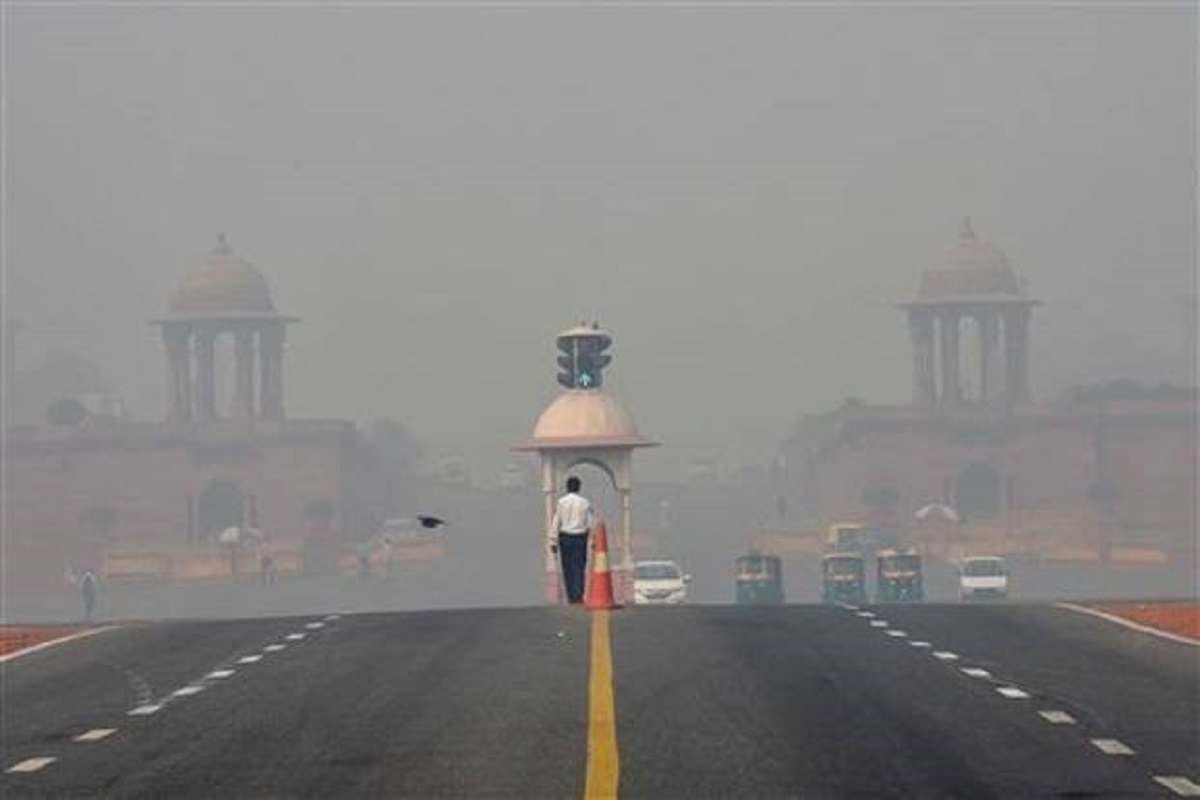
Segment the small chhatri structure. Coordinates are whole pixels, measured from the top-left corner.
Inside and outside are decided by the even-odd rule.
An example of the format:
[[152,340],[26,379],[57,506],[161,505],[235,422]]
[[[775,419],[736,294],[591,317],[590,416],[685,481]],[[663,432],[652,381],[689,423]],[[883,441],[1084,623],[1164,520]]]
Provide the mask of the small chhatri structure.
[[186,273],[169,301],[168,314],[154,322],[161,330],[167,357],[167,420],[172,423],[207,422],[218,419],[216,349],[221,336],[232,336],[234,352],[234,377],[231,416],[236,419],[282,420],[285,416],[284,403],[283,358],[287,325],[298,319],[276,313],[267,281],[256,268],[235,256],[222,234],[208,260]]
[[[567,472],[581,464],[594,465],[608,476],[621,499],[621,553],[617,573],[618,583],[626,588],[632,574],[632,457],[634,449],[657,446],[654,442],[640,436],[632,417],[616,398],[599,388],[603,382],[602,370],[611,362],[611,356],[603,352],[612,344],[611,336],[594,324],[569,329],[557,336],[559,373],[558,382],[565,389],[543,412],[535,425],[531,439],[516,450],[541,454],[544,503],[543,541],[549,531],[557,497]],[[548,600],[555,601],[558,597],[557,566],[552,555],[546,554],[546,587]]]
[[[1030,401],[1029,362],[1029,332],[1032,307],[1040,304],[1025,293],[1005,253],[995,245],[978,239],[969,218],[964,218],[957,241],[946,248],[921,277],[918,298],[898,306],[907,312],[914,357],[914,404],[924,409],[950,411],[972,404],[1013,406]],[[966,332],[971,350],[963,347]]]

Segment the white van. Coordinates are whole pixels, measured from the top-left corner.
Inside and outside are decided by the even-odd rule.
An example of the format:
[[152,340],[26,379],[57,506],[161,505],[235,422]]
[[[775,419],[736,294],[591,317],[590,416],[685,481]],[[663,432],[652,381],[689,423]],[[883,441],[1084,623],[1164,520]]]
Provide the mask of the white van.
[[687,585],[691,580],[691,576],[684,573],[675,562],[667,560],[637,561],[634,566],[634,594],[635,604],[680,604],[686,601]]
[[981,599],[1006,599],[1009,592],[1009,575],[1005,560],[1001,557],[982,556],[965,558],[960,565],[960,598],[965,601]]

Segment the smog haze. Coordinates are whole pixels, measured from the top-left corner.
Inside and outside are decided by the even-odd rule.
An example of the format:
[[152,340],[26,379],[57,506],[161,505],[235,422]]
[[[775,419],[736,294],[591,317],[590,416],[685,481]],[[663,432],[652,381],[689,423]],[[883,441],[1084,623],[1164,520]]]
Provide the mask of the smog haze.
[[21,324],[18,367],[53,349],[73,351],[97,364],[135,418],[160,419],[164,401],[161,343],[149,325],[183,274],[209,254],[219,232],[269,279],[277,308],[302,318],[290,335],[288,397],[293,416],[398,419],[434,450],[497,469],[555,393],[553,334],[582,320],[598,320],[617,337],[609,381],[647,434],[670,445],[641,459],[642,475],[670,480],[693,458],[714,458],[727,469],[767,461],[802,413],[833,407],[849,396],[901,404],[911,396],[911,359],[904,319],[892,306],[913,296],[921,272],[969,214],[980,237],[1001,246],[1043,307],[1035,318],[1033,392],[1046,397],[1074,384],[1128,377],[1147,382],[1194,383],[1189,307],[1195,298],[1195,180],[1196,18],[1193,6],[1061,8],[1016,5],[789,7],[432,6],[319,8],[265,4],[217,7],[9,7],[6,12],[6,305]]

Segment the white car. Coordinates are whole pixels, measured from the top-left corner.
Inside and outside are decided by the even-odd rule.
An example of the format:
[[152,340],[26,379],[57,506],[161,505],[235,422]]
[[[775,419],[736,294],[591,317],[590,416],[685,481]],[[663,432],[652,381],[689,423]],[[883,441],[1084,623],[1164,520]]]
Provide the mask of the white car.
[[991,599],[1006,599],[1009,592],[1009,576],[1005,560],[1000,557],[965,557],[960,566],[960,596],[962,600]]
[[634,598],[636,604],[680,604],[686,601],[687,585],[691,580],[691,576],[684,573],[675,562],[667,560],[641,561],[634,564]]

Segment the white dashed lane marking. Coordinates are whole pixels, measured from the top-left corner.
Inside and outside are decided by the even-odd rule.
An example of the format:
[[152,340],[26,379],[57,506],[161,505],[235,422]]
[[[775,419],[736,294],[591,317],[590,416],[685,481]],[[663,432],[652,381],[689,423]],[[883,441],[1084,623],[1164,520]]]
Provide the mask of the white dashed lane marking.
[[866,619],[872,619],[876,616],[872,612],[866,611],[859,611],[856,616]]
[[1154,781],[1165,787],[1180,796],[1191,797],[1200,797],[1200,785],[1193,781],[1185,777],[1179,776],[1154,776]]
[[962,671],[967,676],[986,679],[991,677],[991,673],[985,669],[974,667],[970,667],[968,668],[963,668]]
[[282,644],[271,644],[264,647],[264,652],[277,652],[282,650],[286,648],[286,645]]
[[1030,695],[1024,691],[1016,687],[1007,686],[1009,687],[999,687],[995,690],[1003,696],[1010,699],[1029,699]]
[[937,659],[945,661],[955,661],[959,659],[958,655],[952,652],[946,651],[937,651],[932,654]]
[[305,638],[306,634],[302,633],[294,633],[286,636],[285,638],[290,641],[297,641],[301,640]]
[[182,697],[192,696],[201,692],[204,690],[204,686],[195,685],[190,685],[181,688],[173,692],[171,696]]
[[883,620],[877,620],[877,619],[870,622],[871,627],[880,628],[884,628],[888,626],[887,622]]
[[96,728],[88,731],[74,737],[72,741],[81,743],[86,742],[94,742],[102,740],[115,733],[117,729],[111,728]]
[[146,716],[154,714],[163,707],[161,704],[146,704],[137,707],[128,712],[128,716]]
[[932,647],[931,642],[915,640],[909,642],[911,646],[919,648],[928,648]]
[[332,614],[325,617],[325,621],[330,622],[340,619],[340,615]]
[[18,763],[6,770],[7,773],[30,773],[38,771],[57,760],[55,757],[38,757],[27,759]]
[[1118,740],[1112,739],[1092,739],[1090,743],[1102,752],[1109,755],[1115,755],[1124,756],[1133,755],[1134,751],[1126,745]]
[[230,669],[224,669],[211,672],[205,677],[209,679],[222,679],[227,678],[235,674],[235,671]]
[[248,655],[237,660],[237,664],[252,664],[257,662],[262,659],[262,655]]
[[324,622],[314,622],[312,623],[308,623],[305,627],[308,629],[313,630],[320,629],[324,627]]
[[1038,712],[1041,717],[1052,724],[1075,724],[1076,720],[1068,713],[1060,710],[1044,710]]
[[899,638],[905,638],[909,635],[905,631],[894,629],[892,629],[885,632],[889,636]]

